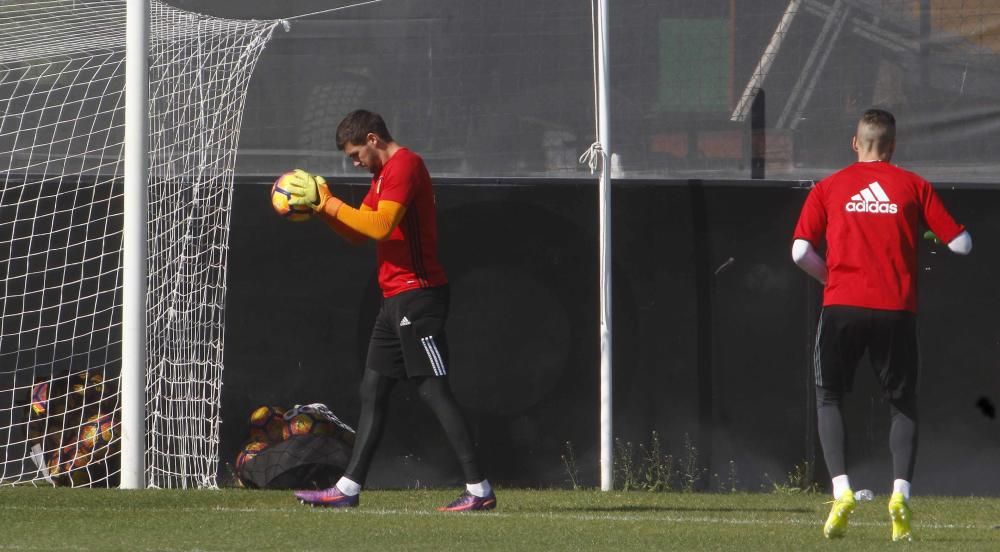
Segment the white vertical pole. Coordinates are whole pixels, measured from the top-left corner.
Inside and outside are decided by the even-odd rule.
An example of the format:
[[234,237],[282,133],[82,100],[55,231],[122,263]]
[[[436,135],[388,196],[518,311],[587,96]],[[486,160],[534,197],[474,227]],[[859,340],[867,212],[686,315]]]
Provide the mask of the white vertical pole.
[[121,373],[122,427],[120,489],[144,489],[145,418],[146,274],[147,248],[147,235],[148,131],[148,63],[150,15],[149,0],[127,0],[125,107],[123,266],[122,363]]
[[601,344],[600,393],[601,410],[600,414],[601,448],[600,453],[601,489],[605,491],[613,490],[612,364],[612,300],[611,207],[611,192],[610,173],[611,169],[609,79],[609,39],[608,26],[609,0],[598,0],[597,50],[598,94],[598,141],[601,145],[601,175],[599,188],[600,276],[600,340]]

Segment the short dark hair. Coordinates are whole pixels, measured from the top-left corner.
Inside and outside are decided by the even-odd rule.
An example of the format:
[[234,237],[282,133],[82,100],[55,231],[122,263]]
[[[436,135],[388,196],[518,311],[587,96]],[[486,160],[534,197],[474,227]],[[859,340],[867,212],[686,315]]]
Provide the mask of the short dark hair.
[[896,131],[896,125],[894,116],[889,112],[882,109],[873,108],[865,111],[859,122],[868,127],[869,132],[865,133],[867,135],[859,138],[866,138],[875,142],[874,145],[878,151],[886,151],[889,145],[895,141]]
[[378,114],[365,110],[356,110],[347,115],[338,125],[336,133],[337,148],[342,151],[347,144],[360,145],[364,143],[368,134],[373,132],[386,142],[392,142],[393,140],[382,117]]
[[875,108],[870,109],[866,110],[862,116],[862,121],[877,126],[894,129],[896,124],[894,116],[886,110]]

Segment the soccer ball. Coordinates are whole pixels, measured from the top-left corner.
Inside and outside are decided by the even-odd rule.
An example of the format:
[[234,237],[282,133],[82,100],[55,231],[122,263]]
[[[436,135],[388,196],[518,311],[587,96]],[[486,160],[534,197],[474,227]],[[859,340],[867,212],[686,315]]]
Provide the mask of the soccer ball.
[[294,436],[314,434],[321,435],[332,435],[336,433],[337,427],[329,421],[311,412],[297,412],[293,410],[286,414],[283,436],[286,440]]
[[[337,437],[347,444],[353,445],[355,433],[351,427],[342,421],[323,403],[313,403],[304,405],[297,405],[285,413],[284,417],[286,421],[285,430],[285,439],[295,435],[312,434],[330,435]],[[293,419],[295,424],[289,424]]]
[[250,429],[250,441],[259,441],[269,443],[273,443],[280,442],[283,438],[283,432],[285,424],[283,416],[285,409],[279,406],[269,406],[265,405],[257,408],[251,413],[249,421]]
[[30,406],[32,414],[39,416],[44,415],[47,409],[49,385],[48,381],[42,380],[33,385],[31,393],[31,402]]
[[47,459],[46,464],[49,477],[56,486],[85,486],[90,484],[89,467],[92,453],[84,448],[80,442],[75,442],[50,453]]
[[79,435],[79,442],[80,448],[92,452],[95,460],[102,459],[108,455],[109,447],[115,437],[114,428],[114,422],[110,414],[91,416],[81,427]]
[[72,467],[72,459],[69,455],[71,452],[75,454],[75,451],[68,451],[64,454],[62,450],[58,450],[50,452],[46,459],[46,468],[49,476],[55,485],[60,486],[66,486],[70,484],[69,473]]
[[308,220],[312,214],[312,209],[307,206],[301,205],[293,206],[288,203],[292,198],[292,194],[288,191],[285,185],[288,179],[292,177],[293,172],[287,172],[279,177],[274,183],[271,189],[271,204],[276,213],[285,218],[292,221],[297,222]]
[[246,463],[268,447],[269,443],[258,441],[250,441],[243,446],[236,459],[236,470],[239,472],[243,468]]
[[[70,391],[77,399],[81,403],[85,402],[85,398],[92,384],[90,380],[90,373],[85,371],[70,374],[70,379],[69,383],[70,387]],[[96,383],[100,384],[101,380]]]
[[[69,392],[68,376],[51,377],[46,376],[37,379],[32,387],[30,401],[27,411],[29,445],[42,444],[46,450],[51,450],[62,446],[64,425],[73,422],[66,419],[73,417],[79,421],[83,404],[81,394]],[[75,439],[77,435],[73,434],[68,439]]]

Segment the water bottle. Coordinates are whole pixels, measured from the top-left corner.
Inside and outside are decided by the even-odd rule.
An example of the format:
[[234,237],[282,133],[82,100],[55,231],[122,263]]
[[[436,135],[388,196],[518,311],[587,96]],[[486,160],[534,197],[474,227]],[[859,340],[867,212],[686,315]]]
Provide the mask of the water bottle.
[[874,498],[874,494],[871,490],[867,489],[862,489],[854,493],[855,501],[872,501]]

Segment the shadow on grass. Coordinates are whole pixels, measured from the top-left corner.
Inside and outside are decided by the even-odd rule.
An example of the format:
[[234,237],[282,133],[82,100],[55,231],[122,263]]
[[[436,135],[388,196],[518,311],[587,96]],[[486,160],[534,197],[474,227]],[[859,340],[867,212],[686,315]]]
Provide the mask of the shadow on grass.
[[578,512],[622,513],[637,512],[746,512],[769,513],[814,513],[815,509],[802,507],[796,508],[734,507],[665,506],[649,505],[622,505],[618,506],[579,506],[553,507],[552,510]]

